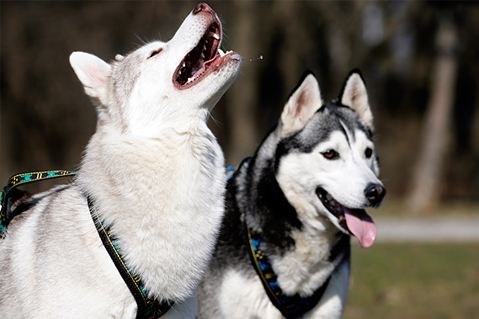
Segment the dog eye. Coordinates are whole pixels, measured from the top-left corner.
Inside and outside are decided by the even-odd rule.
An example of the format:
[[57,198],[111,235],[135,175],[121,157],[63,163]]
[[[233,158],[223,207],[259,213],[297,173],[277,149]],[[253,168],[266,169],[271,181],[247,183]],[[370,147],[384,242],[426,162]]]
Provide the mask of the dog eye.
[[150,57],[149,55],[148,59],[156,55],[162,51],[161,47],[160,49],[156,50],[151,52]]
[[366,147],[365,154],[364,152],[366,158],[369,159],[372,155],[373,151],[372,149],[368,147],[367,149]]
[[331,160],[339,158],[339,153],[334,150],[335,149],[331,149],[326,151],[322,153],[321,153],[325,158]]

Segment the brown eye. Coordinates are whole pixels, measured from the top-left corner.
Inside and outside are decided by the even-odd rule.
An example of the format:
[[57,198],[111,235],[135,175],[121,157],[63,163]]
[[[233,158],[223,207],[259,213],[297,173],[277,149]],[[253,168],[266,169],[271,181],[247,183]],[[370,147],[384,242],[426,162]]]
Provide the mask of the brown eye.
[[371,157],[373,152],[371,148],[366,148],[365,153],[365,157],[368,159]]
[[152,51],[149,57],[148,58],[148,59],[156,55],[162,51],[162,49],[157,49],[159,50]]
[[331,160],[339,158],[339,153],[332,149],[331,149],[322,153],[323,156],[327,159]]

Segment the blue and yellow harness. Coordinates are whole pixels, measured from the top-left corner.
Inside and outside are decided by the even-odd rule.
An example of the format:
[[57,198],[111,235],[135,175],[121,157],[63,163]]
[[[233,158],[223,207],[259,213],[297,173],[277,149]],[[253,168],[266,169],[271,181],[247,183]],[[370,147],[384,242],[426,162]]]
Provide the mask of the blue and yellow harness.
[[[137,319],[154,319],[159,318],[165,314],[172,306],[174,302],[166,300],[159,301],[154,298],[148,298],[148,294],[140,277],[132,272],[125,262],[123,257],[113,235],[110,231],[108,226],[102,221],[96,209],[93,199],[87,197],[88,206],[93,220],[104,246],[136,301],[137,305]],[[6,228],[10,220],[7,217],[8,200],[12,190],[21,185],[45,180],[49,179],[76,175],[79,172],[58,170],[59,171],[46,171],[22,173],[12,176],[7,184],[2,191],[0,197],[1,208],[0,213],[0,244],[6,234]]]
[[298,294],[291,296],[285,294],[277,283],[277,276],[274,272],[268,259],[264,253],[260,248],[262,240],[260,234],[250,229],[245,220],[245,232],[247,236],[249,244],[248,251],[252,264],[259,277],[270,300],[273,304],[282,314],[286,319],[294,319],[299,318],[307,312],[314,308],[321,299],[329,283],[331,276],[310,296],[306,297],[302,297]]

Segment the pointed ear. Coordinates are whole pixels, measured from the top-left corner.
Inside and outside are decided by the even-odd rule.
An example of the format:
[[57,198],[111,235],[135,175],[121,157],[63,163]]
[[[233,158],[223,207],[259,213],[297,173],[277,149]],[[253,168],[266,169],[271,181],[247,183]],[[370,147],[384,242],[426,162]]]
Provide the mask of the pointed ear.
[[108,77],[110,77],[111,69],[110,65],[94,55],[82,52],[73,52],[70,56],[70,63],[79,80],[80,80],[84,87],[86,93],[93,98],[101,100],[103,99]]
[[349,107],[354,110],[370,129],[373,129],[373,117],[368,100],[368,96],[364,80],[363,80],[361,72],[357,69],[353,69],[349,74],[344,83],[339,97],[339,101],[344,105]]
[[293,92],[286,104],[281,115],[282,128],[284,137],[290,135],[302,129],[307,123],[318,109],[322,106],[322,102],[318,83],[314,75],[310,72],[304,74],[297,87]]

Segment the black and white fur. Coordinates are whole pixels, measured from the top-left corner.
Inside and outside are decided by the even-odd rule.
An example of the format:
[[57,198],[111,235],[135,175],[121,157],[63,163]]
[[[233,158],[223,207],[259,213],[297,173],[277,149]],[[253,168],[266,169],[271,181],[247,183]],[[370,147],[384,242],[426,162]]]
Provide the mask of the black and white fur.
[[[375,236],[375,228],[362,208],[376,206],[382,201],[385,191],[377,176],[379,171],[372,138],[372,115],[364,82],[358,70],[350,73],[337,100],[330,102],[322,102],[318,84],[313,74],[306,74],[285,105],[278,125],[266,136],[253,157],[245,159],[227,185],[226,203],[227,209],[212,262],[198,291],[200,319],[240,319],[256,318],[269,319],[282,318],[281,314],[270,301],[250,261],[247,251],[248,244],[244,229],[245,218],[249,227],[259,233],[263,241],[261,249],[267,255],[278,278],[278,283],[285,294],[309,296],[331,276],[329,284],[320,302],[302,318],[340,318],[346,301],[350,268],[350,232],[344,215],[354,213],[359,224],[366,223],[364,234],[359,230],[355,230],[365,247],[370,246]],[[337,211],[327,208],[320,198],[320,193],[336,204]]]

